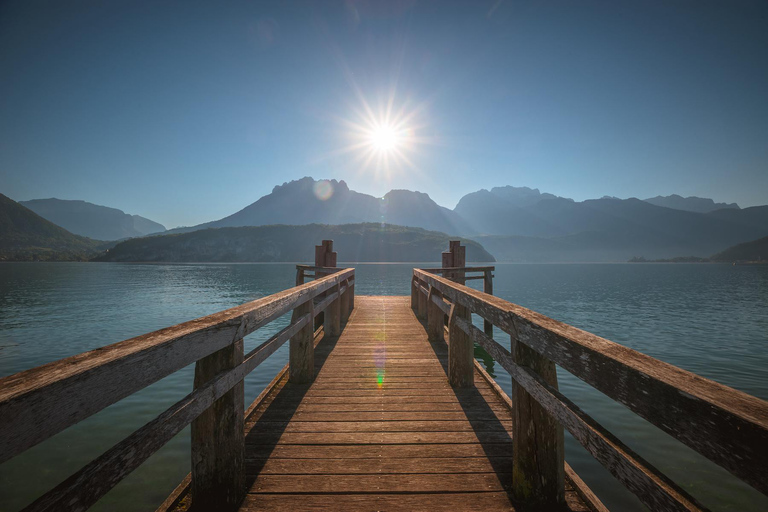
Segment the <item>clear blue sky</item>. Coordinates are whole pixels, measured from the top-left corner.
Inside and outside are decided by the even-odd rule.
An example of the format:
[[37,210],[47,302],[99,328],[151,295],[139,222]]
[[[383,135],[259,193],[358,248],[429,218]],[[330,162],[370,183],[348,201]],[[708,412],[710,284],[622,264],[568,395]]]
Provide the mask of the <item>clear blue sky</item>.
[[[579,200],[601,196],[642,197],[673,193],[704,196],[745,206],[768,203],[768,2],[636,1],[341,2],[35,1],[0,2],[0,192],[18,200],[46,197],[81,199],[141,214],[172,227],[217,219],[246,206],[282,182],[306,176],[345,179],[352,189],[380,196],[392,187],[426,191],[438,202],[451,208],[467,192],[499,185],[529,186]],[[360,151],[340,151],[351,143],[349,122],[361,123],[357,115],[365,102],[375,111],[392,96],[395,110],[411,115],[408,147],[400,148],[409,161],[393,158],[388,169],[365,163]]]

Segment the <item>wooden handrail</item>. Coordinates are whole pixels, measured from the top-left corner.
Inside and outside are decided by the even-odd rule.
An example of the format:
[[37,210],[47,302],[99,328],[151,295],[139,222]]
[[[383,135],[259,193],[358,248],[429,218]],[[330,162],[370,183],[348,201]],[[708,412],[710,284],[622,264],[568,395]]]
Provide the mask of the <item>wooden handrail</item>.
[[[427,295],[441,315],[450,313],[451,304],[458,304],[495,325],[519,342],[552,361],[729,471],[764,494],[768,494],[768,402],[694,374],[504,300],[478,291],[419,269],[413,269],[414,290],[420,295]],[[458,318],[455,325],[488,351],[545,409],[557,419],[629,488],[652,508],[690,510],[702,507],[650,465],[634,454],[592,419],[529,369],[518,366],[512,354],[467,321]]]
[[430,268],[424,268],[418,269],[425,272],[434,273],[459,272],[478,272],[495,271],[495,266],[480,266],[478,267],[452,267]]
[[[230,309],[25,371],[0,379],[0,462],[5,461],[125,397],[196,361],[198,365],[216,355],[237,345],[242,355],[242,338],[291,311],[295,313],[289,325],[247,354],[238,364],[219,372],[195,386],[194,391],[37,500],[24,510],[86,509],[185,427],[213,411],[212,404],[243,382],[243,378],[290,338],[293,359],[294,338],[307,329],[312,333],[313,317],[335,304],[351,305],[355,269],[345,269],[320,279]],[[241,418],[243,405],[241,395],[238,404]],[[317,305],[313,302],[325,293]],[[195,445],[193,423],[193,451]],[[312,368],[301,370],[313,372]]]

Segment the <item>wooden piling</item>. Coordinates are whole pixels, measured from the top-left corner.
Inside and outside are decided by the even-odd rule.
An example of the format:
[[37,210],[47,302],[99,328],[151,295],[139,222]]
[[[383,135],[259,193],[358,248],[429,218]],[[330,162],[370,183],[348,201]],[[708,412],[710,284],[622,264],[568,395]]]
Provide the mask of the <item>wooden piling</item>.
[[470,336],[456,325],[456,319],[461,318],[471,322],[471,314],[467,308],[459,304],[454,303],[451,308],[449,318],[449,347],[448,377],[450,385],[455,388],[466,388],[474,386],[473,371],[474,373],[474,347]]
[[[484,285],[483,288],[483,292],[493,296],[493,275],[491,270],[484,270],[483,281]],[[484,330],[485,334],[491,338],[493,338],[493,323],[486,319],[484,321]]]
[[[337,337],[341,332],[341,302],[340,297],[338,297],[330,303],[324,312],[324,333],[328,336]],[[340,286],[338,285],[328,290],[327,294],[331,295],[339,292]]]
[[[311,383],[314,377],[314,348],[313,344],[314,330],[312,322],[308,322],[299,332],[290,339],[289,353],[290,376],[289,381],[296,384]],[[310,314],[310,319],[313,313],[313,305],[312,301],[308,301],[293,310],[292,323],[306,314]]]
[[[564,441],[562,425],[556,420],[517,382],[513,378],[512,385],[513,423],[513,466],[512,483],[513,493],[516,499],[530,505],[547,507],[562,504],[564,500]],[[511,353],[516,364],[534,371],[557,390],[556,364],[525,345],[512,336],[511,341]]]
[[[217,400],[191,423],[191,455],[192,469],[191,474],[194,509],[198,511],[213,510],[229,511],[237,509],[245,494],[244,435],[244,383],[241,379],[234,387]],[[226,370],[230,370],[243,362],[243,340],[241,339],[197,361],[195,369],[194,386],[195,390],[204,385],[218,374]]]
[[432,300],[433,296],[441,297],[440,293],[435,288],[430,285],[429,292],[429,296],[427,300],[427,318],[428,327],[427,329],[429,342],[444,341],[444,313]]

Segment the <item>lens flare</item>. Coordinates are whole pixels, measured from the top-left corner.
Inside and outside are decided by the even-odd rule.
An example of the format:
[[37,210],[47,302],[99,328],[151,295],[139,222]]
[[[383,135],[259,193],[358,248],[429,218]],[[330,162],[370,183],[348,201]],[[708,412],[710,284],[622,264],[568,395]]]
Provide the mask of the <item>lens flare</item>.
[[330,181],[326,180],[321,180],[316,182],[313,186],[313,193],[319,200],[324,201],[328,200],[333,195],[334,191],[333,186]]

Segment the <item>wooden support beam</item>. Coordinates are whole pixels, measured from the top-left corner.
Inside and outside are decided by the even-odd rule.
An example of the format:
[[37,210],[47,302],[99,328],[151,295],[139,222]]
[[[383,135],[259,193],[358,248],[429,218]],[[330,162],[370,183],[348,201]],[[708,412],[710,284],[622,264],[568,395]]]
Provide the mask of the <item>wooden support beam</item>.
[[[564,437],[562,425],[547,412],[514,378],[512,382],[513,424],[513,472],[512,483],[513,493],[516,499],[530,505],[554,506],[564,502]],[[558,389],[555,364],[511,336],[512,359],[519,367],[528,368],[537,374],[554,389]]]
[[[289,361],[290,369],[289,382],[297,384],[310,383],[314,378],[314,352],[313,339],[314,333],[313,322],[309,322],[298,333],[291,338],[289,349]],[[314,306],[312,301],[308,301],[295,309],[292,316],[292,323],[296,321],[306,314],[309,314],[311,319],[314,316],[313,311]]]
[[338,298],[332,300],[324,312],[324,331],[327,336],[336,337],[340,335],[341,331],[341,304],[340,297],[338,297],[340,288],[338,284],[327,292],[330,295],[336,293]]
[[418,282],[415,276],[411,279],[411,308],[416,314],[418,307],[418,296],[419,292],[418,287]]
[[352,287],[350,283],[351,280],[347,280],[345,288],[340,299],[340,308],[341,322],[345,324],[348,322],[349,317],[351,313],[351,308],[350,303],[353,292]]
[[455,388],[466,388],[474,386],[474,366],[473,361],[474,355],[473,344],[470,337],[461,329],[455,324],[458,318],[465,319],[471,323],[471,318],[469,310],[460,304],[454,303],[451,308],[449,316],[449,350],[448,377],[450,385]]
[[[245,482],[244,449],[244,382],[241,380],[192,422],[191,433],[192,489],[195,510],[236,510],[246,493]],[[243,340],[241,339],[196,362],[194,384],[195,389],[202,387],[221,372],[232,369],[241,364],[244,358]]]
[[[485,270],[483,275],[484,281],[484,286],[483,290],[485,294],[493,295],[493,275],[491,270]],[[491,321],[484,319],[484,331],[487,336],[493,338],[493,325]]]
[[427,302],[427,317],[428,329],[427,327],[428,338],[430,342],[444,341],[444,313],[433,299],[441,297],[439,293],[434,287],[430,286],[429,289],[429,294]]

